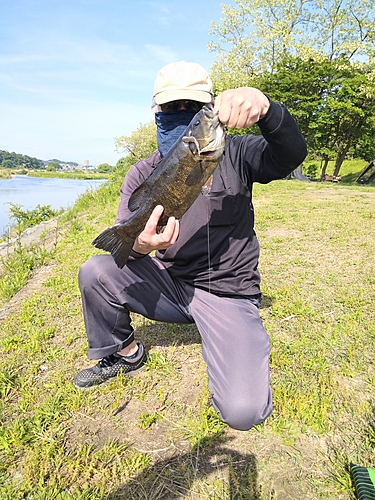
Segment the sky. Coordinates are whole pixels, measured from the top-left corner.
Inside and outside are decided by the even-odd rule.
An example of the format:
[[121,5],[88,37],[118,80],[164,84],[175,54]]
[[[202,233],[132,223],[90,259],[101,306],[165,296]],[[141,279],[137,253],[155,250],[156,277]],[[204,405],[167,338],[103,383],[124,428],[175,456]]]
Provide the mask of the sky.
[[151,103],[154,80],[159,69],[166,64],[181,60],[198,62],[209,71],[216,55],[209,52],[206,46],[213,36],[209,34],[210,21],[218,23],[222,17],[221,2],[216,0],[152,0],[0,0],[0,149],[36,157],[43,160],[57,159],[76,162],[81,165],[88,159],[91,165],[106,163],[114,165],[123,154],[114,151],[114,137],[129,135],[141,125],[152,120]]

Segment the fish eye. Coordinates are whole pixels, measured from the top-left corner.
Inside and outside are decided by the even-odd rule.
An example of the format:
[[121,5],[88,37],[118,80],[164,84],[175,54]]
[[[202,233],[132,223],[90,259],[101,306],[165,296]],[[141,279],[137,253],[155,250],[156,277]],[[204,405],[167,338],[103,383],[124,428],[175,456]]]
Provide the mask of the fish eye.
[[197,120],[194,124],[195,127],[200,125],[200,120]]

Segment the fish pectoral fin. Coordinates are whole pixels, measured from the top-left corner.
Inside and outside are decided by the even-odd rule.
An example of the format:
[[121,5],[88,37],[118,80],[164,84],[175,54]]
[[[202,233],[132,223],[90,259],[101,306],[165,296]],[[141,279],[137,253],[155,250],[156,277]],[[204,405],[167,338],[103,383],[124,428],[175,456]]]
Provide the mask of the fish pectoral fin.
[[142,205],[147,195],[148,190],[146,189],[145,188],[143,184],[136,189],[135,190],[130,197],[128,202],[128,206],[129,210],[133,212],[139,209]]
[[202,164],[202,161],[199,161],[193,168],[187,177],[184,183],[188,186],[193,186],[198,184],[202,182],[204,178],[205,171]]
[[119,225],[114,225],[105,230],[93,240],[92,244],[97,248],[110,252],[116,264],[120,268],[124,268],[134,243],[135,239],[124,235],[119,228]]
[[200,154],[200,149],[199,144],[196,138],[192,136],[185,136],[183,137],[182,138],[182,142],[186,143],[193,154],[198,155]]

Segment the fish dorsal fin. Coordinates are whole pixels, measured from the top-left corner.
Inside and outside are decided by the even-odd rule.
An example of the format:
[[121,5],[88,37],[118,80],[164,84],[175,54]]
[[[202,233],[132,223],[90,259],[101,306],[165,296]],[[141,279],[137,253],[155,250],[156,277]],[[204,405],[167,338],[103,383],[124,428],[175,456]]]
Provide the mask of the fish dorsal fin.
[[187,144],[190,150],[193,154],[200,154],[200,151],[199,144],[196,138],[192,136],[184,136],[183,138],[182,136],[182,141]]
[[202,163],[204,162],[200,161],[194,166],[194,167],[186,178],[185,183],[188,186],[193,186],[198,184],[201,183],[204,177],[204,171],[205,173]]
[[146,190],[143,184],[142,184],[134,191],[130,197],[128,202],[128,206],[129,210],[133,212],[139,209],[142,205],[147,195],[147,188]]

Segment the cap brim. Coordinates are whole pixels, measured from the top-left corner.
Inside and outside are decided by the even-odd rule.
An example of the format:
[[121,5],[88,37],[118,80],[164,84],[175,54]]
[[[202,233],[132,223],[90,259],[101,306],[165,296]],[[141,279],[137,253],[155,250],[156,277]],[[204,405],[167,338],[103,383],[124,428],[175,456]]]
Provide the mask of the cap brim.
[[173,90],[167,90],[159,93],[154,96],[154,100],[156,104],[160,105],[171,101],[187,99],[185,100],[193,100],[205,103],[210,103],[212,100],[212,95],[208,92],[198,90],[184,89],[175,89]]

